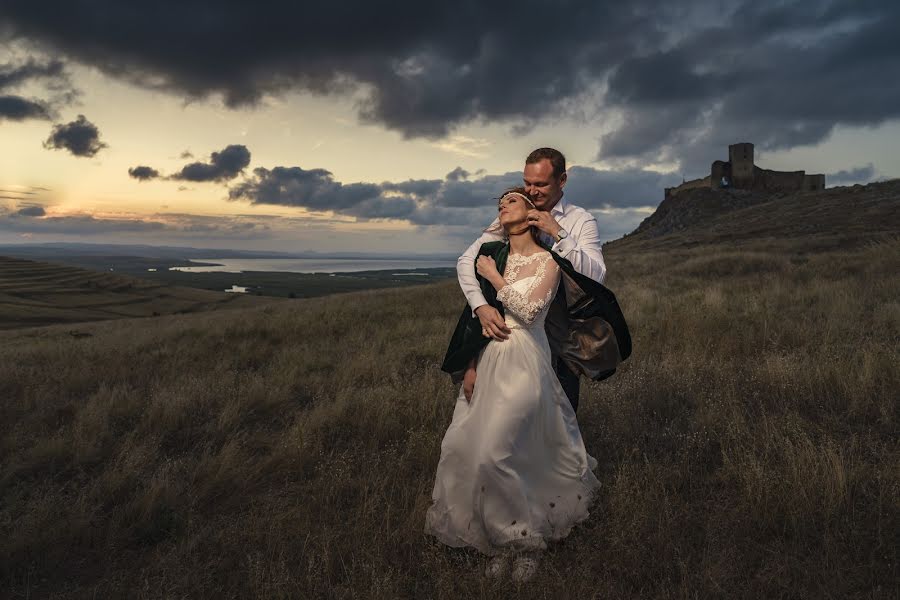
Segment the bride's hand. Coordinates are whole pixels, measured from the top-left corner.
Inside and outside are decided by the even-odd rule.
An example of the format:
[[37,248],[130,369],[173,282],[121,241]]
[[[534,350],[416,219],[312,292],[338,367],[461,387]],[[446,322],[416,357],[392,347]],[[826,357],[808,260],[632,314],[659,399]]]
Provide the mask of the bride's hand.
[[494,258],[483,255],[478,257],[476,264],[476,272],[486,279],[490,279],[492,275],[499,275]]
[[465,370],[463,381],[463,389],[466,400],[470,403],[473,394],[476,377],[476,368],[471,366]]

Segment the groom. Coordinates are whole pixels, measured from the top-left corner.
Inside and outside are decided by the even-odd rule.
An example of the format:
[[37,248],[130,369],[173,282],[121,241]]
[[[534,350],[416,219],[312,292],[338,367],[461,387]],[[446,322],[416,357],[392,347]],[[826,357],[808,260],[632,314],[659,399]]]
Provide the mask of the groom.
[[[524,186],[537,207],[528,212],[528,221],[541,231],[542,241],[560,256],[569,260],[576,271],[600,283],[604,283],[606,271],[596,219],[584,209],[568,203],[563,197],[563,189],[567,180],[565,158],[561,152],[552,148],[538,148],[526,158],[523,176]],[[498,310],[488,304],[481,292],[475,273],[475,260],[482,243],[503,240],[500,235],[484,232],[457,261],[457,270],[460,287],[483,328],[492,339],[501,342],[509,337],[509,330]],[[577,411],[580,388],[579,378],[560,360],[554,355],[553,365],[560,382],[573,407]],[[467,399],[471,397],[476,375],[474,360],[465,372],[463,384]]]

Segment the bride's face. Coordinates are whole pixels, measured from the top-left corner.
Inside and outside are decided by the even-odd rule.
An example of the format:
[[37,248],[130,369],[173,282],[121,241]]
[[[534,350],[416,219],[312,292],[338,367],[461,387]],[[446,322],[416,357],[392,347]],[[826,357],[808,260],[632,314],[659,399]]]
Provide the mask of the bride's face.
[[498,204],[499,216],[499,222],[502,226],[506,227],[526,222],[528,212],[530,208],[522,197],[515,195],[509,195],[501,199]]

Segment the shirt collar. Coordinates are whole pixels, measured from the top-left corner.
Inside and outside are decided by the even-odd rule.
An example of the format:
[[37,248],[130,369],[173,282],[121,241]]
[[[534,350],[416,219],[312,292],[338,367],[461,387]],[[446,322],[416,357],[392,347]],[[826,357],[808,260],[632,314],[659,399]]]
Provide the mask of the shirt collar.
[[565,214],[567,206],[566,198],[562,196],[555,206],[550,210],[551,214],[563,216]]

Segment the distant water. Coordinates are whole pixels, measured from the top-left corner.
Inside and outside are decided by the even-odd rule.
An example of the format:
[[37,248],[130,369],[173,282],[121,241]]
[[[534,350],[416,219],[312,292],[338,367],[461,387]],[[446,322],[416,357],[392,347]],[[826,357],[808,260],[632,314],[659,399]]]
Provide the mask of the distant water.
[[237,273],[247,271],[291,272],[300,273],[337,273],[378,270],[392,270],[455,267],[455,261],[450,260],[410,259],[345,259],[341,258],[285,259],[252,258],[248,259],[220,258],[197,258],[193,262],[216,263],[217,266],[200,266],[172,267],[171,270],[191,272],[224,272]]

